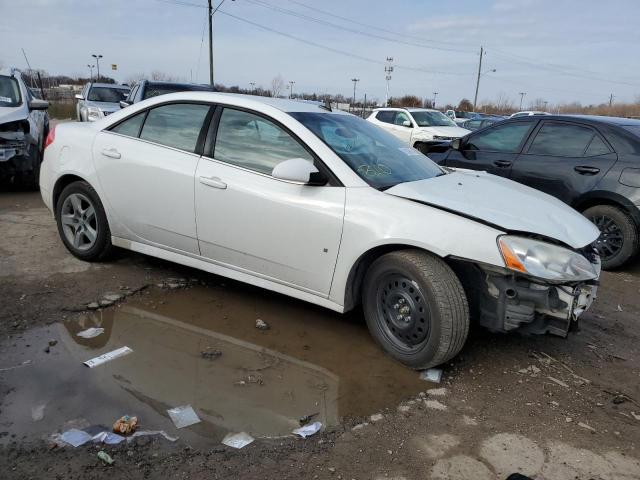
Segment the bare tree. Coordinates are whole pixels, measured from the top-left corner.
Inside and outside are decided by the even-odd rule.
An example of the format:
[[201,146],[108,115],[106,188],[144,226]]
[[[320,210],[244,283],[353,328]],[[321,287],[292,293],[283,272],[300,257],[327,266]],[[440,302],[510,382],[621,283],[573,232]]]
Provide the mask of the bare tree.
[[131,74],[125,78],[124,82],[128,85],[133,86],[143,80],[147,79],[147,78],[146,74],[139,72],[141,73],[137,73]]
[[178,79],[178,78],[161,71],[157,70],[153,70],[155,71],[152,71],[150,76],[151,80],[158,81],[165,81],[170,82],[179,80]]
[[283,77],[279,74],[271,80],[271,95],[274,97],[279,97],[281,94],[284,88],[285,83]]

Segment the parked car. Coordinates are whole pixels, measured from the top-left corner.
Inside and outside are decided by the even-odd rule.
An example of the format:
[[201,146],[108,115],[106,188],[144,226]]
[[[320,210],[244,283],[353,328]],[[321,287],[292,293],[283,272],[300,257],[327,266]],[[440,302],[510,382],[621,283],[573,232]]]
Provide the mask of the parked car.
[[185,91],[215,91],[214,87],[207,85],[188,83],[162,82],[143,80],[133,87],[125,99],[119,102],[121,108],[125,108],[128,106],[143,100],[160,95]]
[[513,113],[509,118],[523,117],[526,116],[534,116],[551,115],[550,113],[542,111],[521,111],[519,112]]
[[447,110],[444,114],[457,124],[459,125],[470,119],[472,119],[479,115],[475,112],[461,111],[451,110]]
[[44,143],[48,133],[49,125],[47,110],[49,105],[47,101],[34,98],[18,70],[0,70],[0,177],[19,183],[25,188],[38,189],[38,181]]
[[92,122],[100,119],[120,109],[120,101],[125,99],[129,93],[130,89],[127,85],[121,85],[105,83],[94,83],[90,82],[85,85],[80,93],[75,95],[77,101],[76,108],[77,120],[81,122]]
[[473,133],[452,144],[452,148],[438,161],[443,165],[484,171],[520,182],[554,196],[578,210],[595,223],[601,231],[597,244],[604,269],[612,269],[623,265],[637,253],[639,248],[638,230],[640,220],[640,121],[621,118],[590,116],[549,116],[545,115],[514,118]]
[[492,116],[484,116],[482,117],[478,116],[478,117],[468,120],[462,123],[461,126],[463,128],[470,131],[474,131],[494,124],[503,120],[504,120],[504,117]]
[[466,135],[469,131],[459,127],[451,120],[439,111],[431,109],[415,108],[380,108],[373,111],[369,116],[367,120],[388,131],[402,141],[427,155],[433,146]]
[[49,134],[41,178],[42,199],[55,216],[62,243],[77,258],[88,261],[104,260],[115,246],[140,252],[266,288],[343,313],[361,304],[370,332],[388,354],[414,369],[442,364],[457,354],[466,340],[471,314],[491,330],[565,334],[593,300],[600,270],[599,259],[591,245],[599,236],[597,227],[559,200],[498,176],[443,169],[393,135],[360,118],[328,107],[282,99],[217,93],[185,92],[160,96],[128,107],[91,124],[63,123]]

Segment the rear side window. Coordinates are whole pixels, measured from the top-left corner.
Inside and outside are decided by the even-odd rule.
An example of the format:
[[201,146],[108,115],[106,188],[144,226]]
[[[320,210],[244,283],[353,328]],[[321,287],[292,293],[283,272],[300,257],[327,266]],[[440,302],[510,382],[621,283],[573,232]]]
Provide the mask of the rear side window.
[[392,124],[395,113],[394,111],[379,111],[376,116],[376,119],[382,122],[388,123]]
[[529,154],[565,157],[582,157],[585,151],[593,138],[595,133],[592,129],[582,126],[564,123],[550,122],[545,122],[538,132],[528,151]]
[[141,139],[149,141],[190,152],[195,152],[197,141],[205,119],[210,107],[206,105],[192,104],[170,104],[151,109],[148,114],[140,135]]
[[532,125],[532,122],[517,122],[497,126],[471,136],[464,146],[464,150],[472,150],[496,152],[513,153],[519,152],[519,148],[526,137]]
[[610,153],[610,149],[605,143],[598,135],[594,135],[592,140],[584,155],[588,157],[603,155]]
[[283,161],[294,158],[302,158],[312,163],[315,159],[290,134],[274,123],[260,116],[251,113],[225,108],[222,113],[217,131],[214,155],[215,159],[265,174],[270,175],[276,165]]
[[142,112],[131,117],[120,123],[111,129],[112,132],[127,136],[134,137],[138,137],[143,122],[145,117],[146,112]]

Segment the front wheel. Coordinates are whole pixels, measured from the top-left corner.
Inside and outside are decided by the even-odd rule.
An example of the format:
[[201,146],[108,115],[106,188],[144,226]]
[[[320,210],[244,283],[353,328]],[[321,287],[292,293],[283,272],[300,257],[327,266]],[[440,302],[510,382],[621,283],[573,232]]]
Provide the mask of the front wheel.
[[445,262],[434,256],[418,250],[403,250],[383,255],[371,265],[365,277],[363,289],[363,307],[368,327],[373,337],[389,355],[411,368],[422,369],[439,365],[453,358],[462,348],[466,340],[469,328],[469,311],[465,292],[457,276]]
[[600,255],[603,269],[608,270],[614,269],[623,265],[631,258],[636,255],[639,249],[639,243],[638,228],[632,218],[620,208],[610,205],[596,205],[585,210],[582,214],[595,224],[601,232],[596,242],[596,247]]

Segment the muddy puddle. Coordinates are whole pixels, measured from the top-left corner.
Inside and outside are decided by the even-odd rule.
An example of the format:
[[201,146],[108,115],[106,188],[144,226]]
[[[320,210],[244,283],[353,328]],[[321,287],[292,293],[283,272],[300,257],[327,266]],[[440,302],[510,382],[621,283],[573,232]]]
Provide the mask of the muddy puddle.
[[[117,306],[81,315],[48,327],[32,330],[3,343],[0,352],[0,378],[7,393],[1,407],[0,442],[26,438],[43,438],[71,427],[108,426],[123,414],[138,415],[143,430],[163,430],[192,444],[217,441],[230,431],[246,431],[257,437],[275,437],[288,434],[299,425],[300,417],[312,415],[326,426],[334,426],[345,418],[366,416],[388,407],[393,408],[402,400],[431,386],[418,378],[418,374],[387,358],[373,342],[360,314],[340,315],[281,296],[246,286],[222,285],[169,291],[153,288]],[[177,430],[166,413],[166,409],[190,403],[202,422],[187,428]],[[91,369],[83,365],[84,361],[124,346],[131,348],[132,353]],[[90,327],[103,327],[104,333],[90,340],[76,334]],[[264,331],[255,327],[258,317],[271,327]]]

